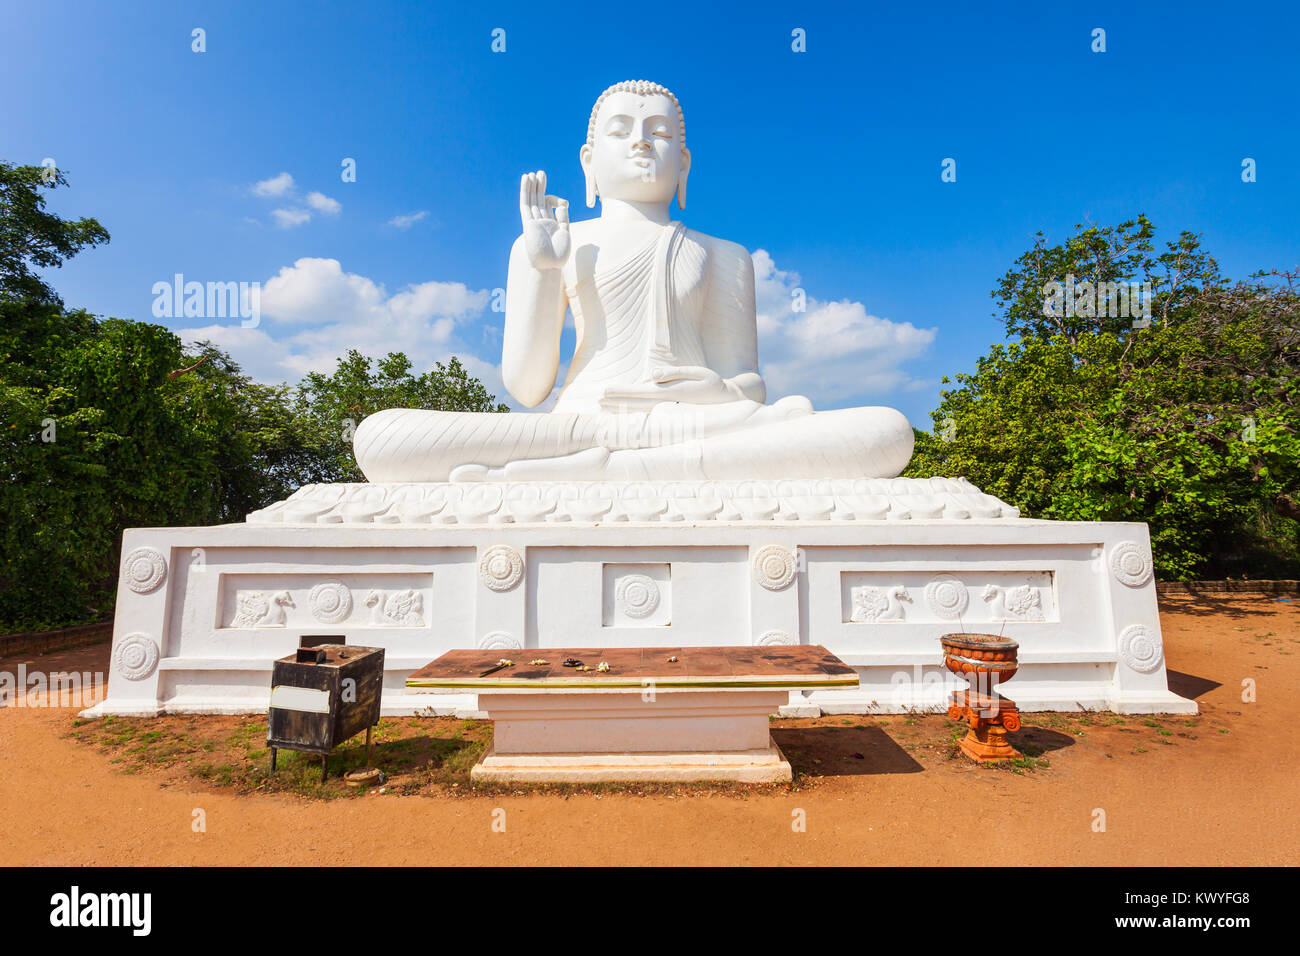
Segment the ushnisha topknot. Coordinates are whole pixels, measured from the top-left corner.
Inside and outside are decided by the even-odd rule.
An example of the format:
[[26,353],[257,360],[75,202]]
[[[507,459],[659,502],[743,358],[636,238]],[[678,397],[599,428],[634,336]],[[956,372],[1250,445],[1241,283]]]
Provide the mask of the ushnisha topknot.
[[639,95],[660,94],[669,97],[676,109],[681,149],[685,152],[685,134],[684,113],[676,96],[668,89],[660,84],[645,80],[628,80],[613,84],[601,93],[591,111],[586,141],[588,146],[594,146],[596,120],[599,109],[606,97],[616,92],[631,92]]

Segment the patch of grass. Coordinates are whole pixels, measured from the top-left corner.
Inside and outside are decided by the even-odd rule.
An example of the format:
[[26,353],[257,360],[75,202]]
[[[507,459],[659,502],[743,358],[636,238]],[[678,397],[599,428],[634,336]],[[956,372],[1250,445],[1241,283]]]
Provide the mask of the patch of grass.
[[[276,774],[270,773],[266,716],[168,716],[156,718],[69,719],[68,736],[101,752],[122,772],[153,775],[164,786],[185,782],[243,793],[288,793],[311,799],[353,798],[367,791],[345,787],[342,774],[365,763],[364,732],[344,743],[331,755],[329,780],[321,784],[319,757],[280,749]],[[794,781],[788,785],[700,784],[700,792],[749,793],[808,789],[841,774],[892,772],[889,761],[923,772],[964,773],[969,762],[958,747],[968,728],[965,722],[948,720],[945,712],[890,715],[830,715],[819,718],[773,718],[774,735],[794,768]],[[566,794],[689,794],[698,788],[681,784],[541,785],[473,785],[469,774],[493,738],[489,721],[430,715],[383,718],[375,729],[374,763],[387,777],[382,789],[386,795],[470,796],[491,793],[556,792]],[[1175,747],[1178,737],[1195,741],[1196,719],[1122,716],[1093,712],[1023,714],[1027,733],[1012,740],[1023,756],[989,768],[1017,774],[1050,773],[1055,751],[1069,742],[1119,755],[1147,753],[1153,742]],[[1139,735],[1125,747],[1120,733]],[[1070,748],[1060,750],[1067,762]],[[1146,727],[1157,732],[1143,737]]]
[[1022,715],[1022,723],[1031,726],[1037,726],[1049,729],[1061,729],[1074,723],[1064,714],[1052,712],[1043,712],[1026,715]]
[[[270,772],[270,752],[266,741],[267,725],[265,717],[211,717],[197,723],[186,717],[74,720],[67,736],[109,755],[110,761],[125,773],[153,772],[241,792],[288,792],[315,799],[353,798],[367,791],[345,786],[342,775],[365,764],[366,753],[364,732],[350,739],[330,754],[328,781],[321,783],[319,756],[279,749],[275,774]],[[400,720],[383,720],[377,728],[373,760],[389,778],[414,778],[423,786],[469,785],[469,772],[491,739],[491,724],[475,721],[456,722],[446,718]]]
[[1020,775],[1050,768],[1050,760],[1025,753],[1018,757],[999,761],[979,764],[980,769],[999,770]]

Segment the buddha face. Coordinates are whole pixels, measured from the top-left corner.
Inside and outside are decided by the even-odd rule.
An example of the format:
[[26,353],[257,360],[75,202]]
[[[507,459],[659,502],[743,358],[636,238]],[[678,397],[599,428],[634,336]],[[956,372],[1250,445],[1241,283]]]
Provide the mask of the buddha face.
[[689,168],[689,153],[683,149],[676,107],[671,98],[661,94],[640,94],[629,92],[615,92],[604,99],[597,114],[592,146],[583,145],[580,160],[589,183],[589,196],[592,182],[601,197],[644,203],[668,203]]

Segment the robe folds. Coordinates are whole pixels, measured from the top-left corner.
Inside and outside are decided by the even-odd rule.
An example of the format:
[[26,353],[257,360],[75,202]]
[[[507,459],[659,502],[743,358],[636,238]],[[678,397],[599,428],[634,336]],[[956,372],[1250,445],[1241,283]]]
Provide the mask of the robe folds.
[[653,390],[655,378],[673,367],[707,367],[725,379],[757,369],[757,339],[752,262],[742,246],[699,234],[674,221],[623,261],[582,273],[580,264],[566,272],[565,292],[578,335],[575,353],[553,411],[503,414],[390,409],[368,416],[354,434],[354,449],[359,466],[372,483],[459,480],[670,480],[693,479],[892,477],[904,468],[912,453],[913,433],[905,418],[893,409],[875,407],[814,413],[808,400],[795,395],[770,405],[721,393],[717,402],[697,404],[663,401],[650,407],[624,408],[604,398],[606,391]]

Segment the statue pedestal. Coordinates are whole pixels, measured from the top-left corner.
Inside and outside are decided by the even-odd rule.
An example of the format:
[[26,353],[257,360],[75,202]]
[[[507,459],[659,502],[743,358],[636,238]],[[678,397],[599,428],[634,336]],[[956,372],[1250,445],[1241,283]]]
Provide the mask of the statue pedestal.
[[1126,713],[1196,713],[1196,704],[1168,691],[1147,532],[1144,524],[1029,521],[963,481],[894,479],[880,482],[799,482],[650,486],[352,485],[310,487],[242,525],[126,531],[107,699],[87,714],[258,713],[267,711],[272,661],[292,652],[302,634],[342,634],[348,642],[387,650],[382,713],[481,714],[474,694],[454,694],[413,701],[404,691],[405,677],[449,649],[481,647],[509,650],[579,644],[594,647],[820,643],[858,671],[860,688],[791,693],[782,714],[943,711],[960,683],[943,668],[939,635],[962,630],[1001,633],[1020,642],[1020,669],[1010,693],[1020,711],[1097,709]]

